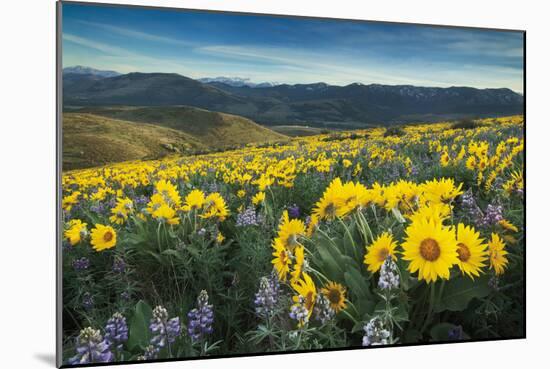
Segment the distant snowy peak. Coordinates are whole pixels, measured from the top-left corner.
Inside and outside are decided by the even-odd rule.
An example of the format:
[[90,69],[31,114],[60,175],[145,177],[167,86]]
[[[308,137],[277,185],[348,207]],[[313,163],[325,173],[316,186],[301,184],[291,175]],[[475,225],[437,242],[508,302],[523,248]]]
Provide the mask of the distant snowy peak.
[[67,67],[63,69],[63,74],[71,74],[88,75],[92,75],[100,77],[107,78],[114,77],[122,74],[115,71],[100,70],[89,67],[77,65],[78,66]]
[[266,82],[256,83],[252,82],[249,78],[231,77],[227,77],[219,76],[221,77],[209,78],[201,78],[197,80],[203,83],[222,83],[234,87],[246,87],[244,86],[255,88],[260,88],[273,87],[278,85],[281,83],[271,82]]

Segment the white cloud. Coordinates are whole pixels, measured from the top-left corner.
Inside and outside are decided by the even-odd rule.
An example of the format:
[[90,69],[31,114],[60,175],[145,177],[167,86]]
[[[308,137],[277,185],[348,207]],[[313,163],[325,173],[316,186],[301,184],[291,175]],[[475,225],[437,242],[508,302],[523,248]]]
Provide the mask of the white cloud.
[[87,25],[105,30],[121,35],[131,37],[137,39],[165,43],[182,46],[195,46],[195,43],[179,39],[144,32],[122,27],[101,23],[92,22],[88,21],[80,20],[79,23]]

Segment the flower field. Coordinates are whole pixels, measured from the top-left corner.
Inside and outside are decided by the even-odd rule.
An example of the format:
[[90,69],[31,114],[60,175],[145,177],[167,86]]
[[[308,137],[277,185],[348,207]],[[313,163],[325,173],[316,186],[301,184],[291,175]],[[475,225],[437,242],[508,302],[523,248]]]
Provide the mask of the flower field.
[[175,156],[156,161],[137,161],[62,173],[63,235],[63,314],[64,364],[79,364],[352,347],[517,337],[524,336],[524,160],[523,115],[482,120],[464,127],[448,122],[325,134],[198,156]]

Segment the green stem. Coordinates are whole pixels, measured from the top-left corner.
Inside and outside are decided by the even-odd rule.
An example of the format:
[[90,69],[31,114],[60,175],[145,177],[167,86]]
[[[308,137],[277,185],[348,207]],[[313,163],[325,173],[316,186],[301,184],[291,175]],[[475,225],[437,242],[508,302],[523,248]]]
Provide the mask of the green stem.
[[157,229],[157,244],[159,252],[160,254],[162,251],[162,249],[160,235],[160,229],[162,224],[163,223],[159,221],[159,223]]
[[428,313],[426,314],[426,318],[422,327],[420,331],[420,334],[424,334],[423,333],[430,323],[432,318],[435,296],[435,283],[431,283],[430,286],[430,293],[429,302]]
[[309,267],[308,269],[318,276],[326,282],[330,282],[330,280],[320,272],[316,270],[313,268]]
[[354,324],[358,324],[358,321],[346,310],[342,310],[342,313],[346,315],[349,319],[351,319]]

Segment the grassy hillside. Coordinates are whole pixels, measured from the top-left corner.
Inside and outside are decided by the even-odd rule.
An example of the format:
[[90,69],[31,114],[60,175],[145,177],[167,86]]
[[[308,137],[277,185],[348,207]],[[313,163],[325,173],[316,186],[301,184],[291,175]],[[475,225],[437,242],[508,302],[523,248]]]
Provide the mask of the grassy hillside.
[[97,166],[114,162],[139,159],[158,158],[171,154],[183,153],[206,149],[206,146],[193,137],[183,132],[149,124],[141,124],[84,113],[64,113],[63,118],[63,170]]
[[286,136],[259,125],[249,119],[239,116],[184,106],[176,106],[166,107],[98,107],[81,109],[80,112],[87,112],[107,117],[141,123],[148,123],[174,129],[188,134],[211,148],[220,148],[251,143],[260,143],[279,140],[288,138]]
[[188,154],[233,148],[250,143],[263,143],[283,140],[289,137],[261,126],[248,119],[233,115],[219,113],[188,107],[120,107],[116,108],[92,108],[64,113],[63,126],[63,166],[65,170],[90,167],[121,161],[141,159],[158,158],[171,154]]

